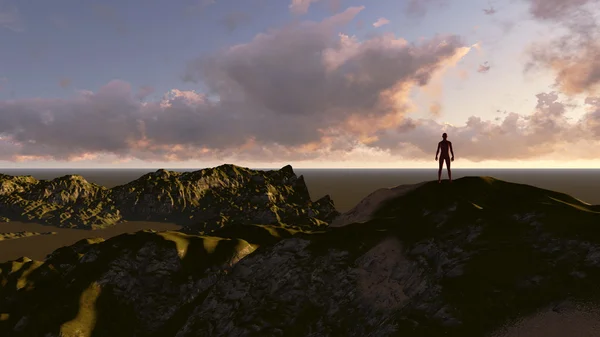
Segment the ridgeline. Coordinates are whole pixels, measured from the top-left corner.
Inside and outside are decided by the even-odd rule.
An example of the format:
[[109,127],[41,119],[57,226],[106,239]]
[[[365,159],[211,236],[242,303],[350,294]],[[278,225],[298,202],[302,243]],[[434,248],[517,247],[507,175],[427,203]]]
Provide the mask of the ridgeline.
[[311,201],[303,176],[296,177],[291,166],[286,166],[279,170],[267,171],[253,170],[233,165],[222,165],[218,167],[184,173],[162,170],[147,174],[129,183],[109,189],[89,182],[79,175],[69,175],[50,180],[38,180],[30,176],[12,176],[0,174],[0,217],[4,221],[34,222],[66,228],[91,229],[103,228],[125,221],[149,221],[170,222],[186,227],[186,231],[206,233],[233,224],[276,224],[282,226],[288,225],[297,229],[316,228],[324,226],[339,214],[335,209],[330,197],[326,196],[315,202]]
[[[301,179],[296,179],[291,167],[260,173],[230,165],[186,174],[157,171],[131,183],[108,190],[73,178],[73,188],[60,179],[51,184],[21,177],[4,178],[4,192],[9,179],[16,187],[2,195],[27,201],[73,210],[73,219],[92,218],[77,205],[100,205],[101,215],[114,214],[113,218],[187,219],[190,214],[203,221],[188,225],[190,233],[145,231],[117,236],[108,240],[90,239],[56,250],[44,261],[32,261],[26,258],[0,264],[0,336],[420,336],[487,336],[497,329],[544,308],[568,301],[582,307],[600,302],[600,209],[561,193],[484,177],[465,177],[450,183],[427,182],[381,202],[365,221],[333,227],[327,225],[338,215],[328,197],[312,204]],[[58,224],[75,224],[37,213],[25,212]],[[278,206],[253,211],[252,202]],[[52,186],[33,192],[26,185]],[[70,196],[57,192],[57,186],[72,192]],[[216,208],[203,211],[203,202]],[[236,214],[226,220],[224,214]]]

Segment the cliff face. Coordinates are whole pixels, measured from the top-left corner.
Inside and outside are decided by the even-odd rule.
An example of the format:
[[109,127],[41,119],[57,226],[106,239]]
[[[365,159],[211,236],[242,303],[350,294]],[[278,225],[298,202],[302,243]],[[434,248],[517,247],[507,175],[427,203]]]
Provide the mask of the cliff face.
[[451,184],[426,183],[380,204],[365,222],[325,228],[317,231],[272,225],[227,226],[206,236],[147,231],[123,235],[104,241],[85,241],[57,250],[44,263],[24,259],[0,264],[0,335],[5,336],[413,336],[485,336],[502,325],[542,308],[556,306],[565,301],[600,303],[600,209],[560,193],[481,177],[468,177],[456,180]]
[[258,171],[231,165],[223,165],[218,167],[191,172],[181,173],[162,170],[147,174],[127,184],[109,189],[87,182],[83,177],[75,175],[65,176],[49,181],[39,181],[31,177],[14,177],[0,174],[0,216],[10,220],[35,221],[62,227],[95,229],[109,226],[121,221],[132,220],[165,221],[185,225],[187,232],[207,232],[232,224],[285,224],[299,228],[324,226],[338,215],[331,199],[327,196],[315,202],[311,201],[303,176],[296,177],[291,166],[273,171]]

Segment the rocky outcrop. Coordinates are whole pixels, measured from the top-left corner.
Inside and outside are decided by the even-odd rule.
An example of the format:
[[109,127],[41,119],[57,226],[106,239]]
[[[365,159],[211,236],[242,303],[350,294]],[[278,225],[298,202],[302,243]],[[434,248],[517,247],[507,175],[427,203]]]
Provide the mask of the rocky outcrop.
[[43,263],[24,259],[0,264],[0,336],[399,336],[487,336],[507,324],[549,307],[560,308],[559,303],[600,304],[600,230],[600,210],[564,194],[483,177],[468,177],[455,180],[452,184],[425,183],[411,191],[383,201],[369,216],[370,220],[314,231],[267,225],[227,226],[212,232],[210,236],[148,231],[122,235],[105,241],[85,241],[57,250]]
[[16,232],[0,233],[0,241],[12,239],[23,238],[32,236],[43,235],[52,235],[57,233],[55,232],[37,232],[19,231],[21,232]]
[[108,189],[86,181],[83,177],[75,175],[64,176],[50,181],[38,180],[29,176],[17,177],[0,175],[0,215],[7,219],[38,222],[63,227],[94,229],[109,226],[121,221],[137,220],[173,222],[185,226],[185,231],[191,233],[209,233],[216,229],[235,224],[255,224],[288,226],[292,228],[318,228],[326,225],[339,214],[328,195],[312,203],[303,176],[297,177],[289,165],[275,171],[258,171],[232,165],[223,165],[218,167],[183,173],[160,170],[145,175],[127,184]]
[[91,228],[100,228],[120,221],[121,217],[118,210],[110,200],[108,189],[86,181],[83,177],[76,175],[69,175],[57,178],[49,181],[36,179],[30,176],[16,176],[0,175],[0,214],[5,220],[15,220],[37,222],[64,227]]

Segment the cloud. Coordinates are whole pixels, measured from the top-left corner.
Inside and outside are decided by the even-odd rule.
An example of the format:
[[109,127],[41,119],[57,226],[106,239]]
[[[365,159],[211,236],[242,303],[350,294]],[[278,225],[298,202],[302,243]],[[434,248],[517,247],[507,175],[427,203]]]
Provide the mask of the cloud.
[[437,116],[439,116],[441,112],[442,108],[441,103],[437,101],[430,104],[429,111],[432,115]]
[[587,93],[595,94],[600,92],[600,60],[597,55],[600,55],[600,44],[594,41],[578,49],[578,53],[573,52],[559,51],[551,47],[534,49],[531,53],[533,63],[537,63],[538,66],[543,65],[553,70],[556,74],[555,81],[556,86],[564,93],[574,95],[576,94]]
[[238,11],[234,11],[229,13],[225,15],[221,21],[222,23],[230,33],[236,30],[240,25],[248,24],[251,20],[250,15],[245,12]]
[[591,110],[578,121],[571,123],[565,115],[568,105],[559,101],[557,92],[536,94],[537,104],[532,114],[507,113],[498,123],[475,116],[469,117],[464,125],[458,126],[440,123],[430,119],[407,119],[397,129],[381,130],[377,135],[377,140],[367,145],[377,149],[389,151],[393,155],[401,155],[408,159],[428,159],[433,156],[436,142],[440,139],[443,132],[447,132],[449,140],[453,142],[457,158],[464,158],[475,162],[489,160],[526,160],[556,153],[564,156],[576,148],[580,159],[590,159],[595,157],[589,151],[598,146],[598,142],[581,145],[583,140],[600,135],[600,100],[591,97],[586,101]]
[[198,92],[172,89],[160,101],[142,101],[128,83],[119,80],[111,81],[96,92],[83,91],[69,99],[47,99],[37,98],[0,101],[0,135],[17,143],[19,156],[42,156],[65,160],[99,154],[146,160],[178,160],[212,158],[234,155],[241,158],[250,154],[261,157],[307,159],[320,157],[323,152],[350,151],[367,143],[375,132],[395,127],[404,120],[412,107],[409,98],[412,89],[427,86],[434,74],[454,64],[470,50],[457,36],[438,36],[412,44],[389,33],[364,40],[338,33],[362,11],[363,7],[353,7],[319,22],[295,23],[260,34],[247,43],[236,45],[190,63],[186,75],[187,80],[203,81],[206,92]]
[[127,140],[136,136],[136,107],[128,95],[129,86],[125,83],[118,81],[113,81],[102,88],[96,93],[83,92],[77,97],[70,100],[58,99],[28,99],[0,101],[0,135],[21,145],[20,155],[49,156],[58,159],[64,159],[90,152],[110,152],[117,153],[127,148]]
[[530,3],[530,12],[534,18],[542,20],[561,20],[568,19],[582,10],[585,5],[597,3],[597,0],[524,0]]
[[68,78],[64,78],[60,79],[58,85],[65,89],[69,87],[72,81]]
[[600,137],[600,97],[588,97],[585,99],[585,103],[588,108],[588,110],[582,118],[581,122],[583,129],[589,130],[595,138]]
[[25,27],[24,22],[17,7],[12,4],[6,4],[0,0],[0,27],[19,33],[25,31]]
[[154,87],[145,85],[138,88],[138,91],[136,95],[134,96],[138,99],[141,100],[147,97],[153,93],[154,93],[155,90]]
[[311,4],[321,1],[322,0],[292,0],[291,4],[289,6],[291,12],[295,14],[306,14]]
[[463,69],[459,69],[457,72],[458,77],[462,80],[467,80],[469,78],[469,74],[467,70]]
[[[243,100],[247,110],[253,109],[266,120],[272,121],[279,126],[255,132],[258,141],[274,141],[291,146],[318,139],[323,131],[336,126],[342,121],[347,121],[356,133],[363,133],[364,123],[355,122],[369,115],[373,126],[378,118],[382,124],[391,123],[405,107],[403,101],[410,85],[425,86],[433,73],[460,51],[468,50],[456,36],[438,37],[419,45],[412,45],[391,35],[380,36],[361,42],[353,37],[341,35],[337,39],[333,27],[346,24],[360,12],[361,8],[351,8],[320,23],[307,23],[288,26],[278,31],[257,36],[251,43],[236,46],[219,55],[193,63],[188,70],[187,79],[200,79],[214,90],[213,94],[221,97],[222,103],[225,96]],[[296,124],[288,130],[286,125]]]
[[[315,3],[323,1],[324,0],[292,0],[289,6],[290,11],[294,14],[299,15],[306,14],[308,11],[310,6]],[[333,12],[338,12],[341,7],[341,0],[328,0],[328,5],[329,9]]]
[[341,0],[330,0],[329,3],[329,7],[332,12],[338,12],[341,8]]
[[490,70],[491,66],[489,65],[487,61],[482,64],[479,65],[477,71],[480,73],[486,73]]
[[374,27],[378,28],[385,25],[389,24],[390,22],[389,20],[383,17],[381,17],[375,22],[373,24]]
[[486,8],[482,10],[485,15],[493,15],[498,11],[492,6],[489,7],[491,8]]
[[[152,161],[227,158],[233,156],[238,160],[254,160],[258,158],[265,161],[332,159],[338,160],[362,153],[378,153],[389,158],[432,160],[436,142],[445,131],[454,145],[456,157],[473,161],[496,160],[524,160],[551,155],[559,156],[564,159],[595,159],[599,142],[592,140],[600,138],[600,97],[589,96],[585,101],[586,112],[576,121],[569,120],[567,113],[572,106],[559,100],[559,94],[554,92],[536,94],[537,105],[531,113],[519,114],[511,111],[495,121],[472,116],[462,125],[453,125],[428,119],[415,119],[405,116],[396,123],[376,128],[367,134],[355,133],[348,119],[335,123],[321,124],[287,115],[260,116],[253,108],[244,110],[245,101],[220,103],[210,100],[204,95],[193,91],[171,90],[160,101],[144,103],[137,100],[130,85],[122,81],[114,80],[94,93],[84,91],[69,99],[24,99],[0,102],[0,159],[23,160],[82,160],[104,154],[108,154],[126,160],[131,158]],[[288,134],[298,128],[308,130],[307,126],[318,129],[330,129],[328,133],[319,133],[291,146]],[[381,125],[381,119],[365,114],[369,122]],[[271,129],[269,140],[258,136]],[[356,122],[366,123],[359,117]]]
[[556,74],[555,81],[555,86],[564,93],[571,95],[584,93],[591,95],[600,93],[600,62],[598,58],[600,51],[600,27],[595,15],[599,11],[600,1],[596,0],[527,0],[530,5],[530,14],[536,20],[549,24],[554,31],[566,31],[566,33],[548,40],[534,43],[529,50],[529,61],[526,65],[525,71],[540,69],[550,69]]

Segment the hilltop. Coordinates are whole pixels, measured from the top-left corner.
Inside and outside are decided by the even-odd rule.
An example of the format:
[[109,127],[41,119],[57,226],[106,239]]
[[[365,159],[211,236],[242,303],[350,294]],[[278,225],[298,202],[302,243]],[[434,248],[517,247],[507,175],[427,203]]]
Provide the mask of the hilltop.
[[321,226],[318,230],[260,223],[219,227],[207,235],[146,231],[122,235],[106,240],[85,240],[57,250],[44,261],[32,261],[26,258],[0,264],[0,336],[242,336],[487,336],[502,326],[548,307],[556,307],[568,302],[581,307],[600,304],[600,208],[561,193],[485,177],[465,177],[448,184],[426,182],[384,198],[360,222],[338,223],[339,227]]
[[96,229],[103,228],[125,221],[164,221],[184,226],[187,233],[206,233],[233,224],[276,224],[280,226],[288,225],[295,228],[318,228],[326,225],[339,214],[328,195],[315,202],[311,201],[303,176],[297,177],[289,165],[279,170],[266,171],[254,170],[227,164],[213,168],[181,173],[162,169],[144,175],[126,184],[109,189],[89,182],[79,175],[69,175],[50,180],[38,180],[30,176],[12,176],[0,174],[0,220],[34,222],[66,228]]

